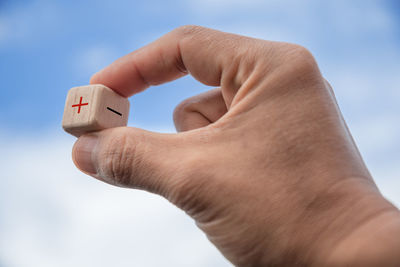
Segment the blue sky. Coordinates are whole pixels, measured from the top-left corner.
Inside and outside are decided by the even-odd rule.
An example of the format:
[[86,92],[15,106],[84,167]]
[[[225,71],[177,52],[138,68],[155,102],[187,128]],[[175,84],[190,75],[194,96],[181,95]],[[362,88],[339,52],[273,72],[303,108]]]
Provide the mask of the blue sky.
[[[70,87],[87,84],[91,75],[121,56],[154,40],[163,34],[181,25],[195,24],[259,38],[297,43],[307,47],[315,55],[323,74],[333,86],[340,106],[363,156],[384,195],[395,203],[400,205],[400,17],[400,5],[398,1],[345,1],[213,0],[131,1],[125,0],[103,1],[0,0],[0,148],[5,156],[0,164],[2,171],[0,185],[0,266],[199,266],[230,266],[185,215],[160,198],[143,192],[113,188],[86,177],[75,169],[69,157],[74,138],[61,131],[61,121],[66,93]],[[172,111],[181,100],[208,89],[189,76],[172,83],[154,87],[131,98],[131,111],[129,125],[153,130],[173,132]]]

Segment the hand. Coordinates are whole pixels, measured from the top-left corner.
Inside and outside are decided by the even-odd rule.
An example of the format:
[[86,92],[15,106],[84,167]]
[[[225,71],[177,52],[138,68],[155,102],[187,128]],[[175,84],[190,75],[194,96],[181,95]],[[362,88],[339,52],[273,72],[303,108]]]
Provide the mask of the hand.
[[114,185],[142,189],[162,195],[190,215],[220,251],[234,264],[240,266],[289,265],[322,265],[359,264],[363,266],[373,263],[386,264],[399,262],[399,247],[400,222],[398,210],[381,196],[364,164],[341,115],[329,84],[324,80],[312,55],[304,48],[297,45],[253,39],[194,26],[185,26],[172,31],[153,43],[121,58],[92,77],[91,82],[103,84],[128,97],[151,86],[174,80],[189,73],[200,82],[217,88],[184,101],[175,110],[174,119],[178,134],[163,134],[127,127],[110,129],[81,136],[73,148],[73,158],[79,169],[96,178]]

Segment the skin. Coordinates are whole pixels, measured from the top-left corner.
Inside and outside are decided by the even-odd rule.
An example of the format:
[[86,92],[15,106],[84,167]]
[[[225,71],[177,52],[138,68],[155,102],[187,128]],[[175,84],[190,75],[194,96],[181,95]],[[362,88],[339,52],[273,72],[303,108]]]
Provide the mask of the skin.
[[73,159],[78,168],[95,178],[114,185],[145,190],[162,195],[193,218],[198,226],[227,259],[237,266],[398,266],[400,262],[400,212],[381,195],[365,165],[338,108],[332,89],[322,76],[316,63],[309,51],[298,45],[260,40],[221,32],[196,26],[183,26],[169,33],[152,43],[119,59],[92,77],[91,84],[104,84],[127,98],[144,90],[150,86],[172,81],[189,73],[201,83],[216,88],[185,101],[178,105],[174,113],[177,134],[162,134],[129,127],[114,128],[81,136],[73,148]]

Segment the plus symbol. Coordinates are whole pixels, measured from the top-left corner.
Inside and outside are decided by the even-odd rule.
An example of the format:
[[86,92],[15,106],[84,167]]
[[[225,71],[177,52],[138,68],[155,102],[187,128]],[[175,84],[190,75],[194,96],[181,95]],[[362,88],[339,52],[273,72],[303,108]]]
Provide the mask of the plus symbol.
[[84,97],[80,97],[80,101],[79,104],[75,104],[71,106],[74,107],[78,107],[78,112],[77,113],[79,114],[81,109],[81,105],[82,106],[88,105],[88,103],[82,103],[82,98]]

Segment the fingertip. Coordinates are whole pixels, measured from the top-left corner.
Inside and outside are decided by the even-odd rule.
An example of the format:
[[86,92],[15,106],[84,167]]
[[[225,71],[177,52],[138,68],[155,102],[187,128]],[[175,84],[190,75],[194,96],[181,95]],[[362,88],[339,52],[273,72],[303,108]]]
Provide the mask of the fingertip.
[[91,84],[99,84],[100,82],[99,76],[100,76],[99,74],[103,71],[101,70],[97,72],[92,75],[89,82]]
[[93,161],[94,152],[96,147],[98,143],[98,137],[95,135],[84,135],[80,137],[75,143],[72,150],[72,159],[77,168],[83,172],[92,175],[96,175],[97,171],[96,167]]
[[130,89],[125,87],[124,84],[119,84],[110,79],[110,74],[109,70],[106,71],[107,68],[105,68],[96,73],[91,76],[89,84],[93,85],[100,84],[106,86],[120,95],[127,98],[132,94],[129,94]]

